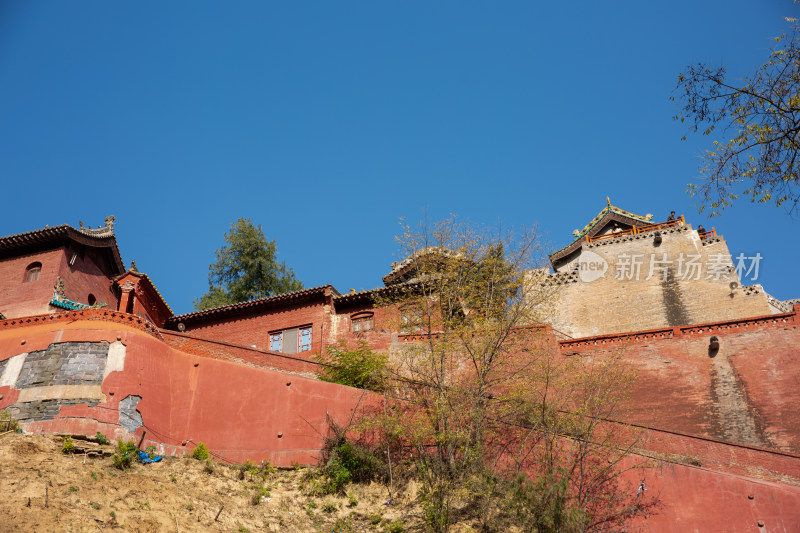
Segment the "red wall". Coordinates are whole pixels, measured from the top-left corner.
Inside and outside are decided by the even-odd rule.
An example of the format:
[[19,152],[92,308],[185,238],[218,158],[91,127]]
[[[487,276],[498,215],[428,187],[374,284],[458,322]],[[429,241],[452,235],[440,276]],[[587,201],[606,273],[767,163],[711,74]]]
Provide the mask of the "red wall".
[[[111,373],[101,386],[107,401],[92,409],[84,405],[62,407],[60,414],[52,420],[27,424],[26,430],[91,434],[101,431],[113,437],[128,437],[119,424],[118,402],[133,393],[143,398],[138,405],[145,427],[136,430],[137,437],[147,430],[146,444],[157,443],[165,454],[190,453],[196,443],[204,441],[219,458],[238,462],[267,459],[278,465],[315,462],[328,425],[327,416],[343,424],[358,403],[368,403],[371,397],[363,391],[310,379],[293,373],[257,367],[257,363],[273,364],[279,359],[294,359],[221,343],[191,339],[185,335],[167,334],[167,344],[159,338],[162,334],[134,316],[102,310],[91,310],[0,322],[0,361],[22,352],[45,349],[52,342],[119,340],[127,347],[124,371]],[[658,467],[632,471],[627,477],[627,488],[633,500],[639,480],[645,478],[648,488],[645,498],[659,497],[661,504],[655,517],[637,518],[632,531],[708,531],[720,529],[748,531],[793,531],[800,522],[800,457],[684,435],[652,431],[646,449],[698,458],[702,466],[688,466],[665,463]],[[19,392],[6,387],[0,388],[0,409],[14,403]],[[176,349],[181,341],[183,347],[210,352],[202,357]],[[765,524],[764,529],[758,529],[757,522]]]
[[92,260],[90,251],[79,252],[73,265],[69,265],[69,260],[72,256],[73,251],[66,249],[61,258],[59,274],[64,282],[66,297],[71,300],[81,303],[88,303],[88,295],[93,294],[96,298],[97,303],[105,303],[108,309],[116,310],[119,300],[112,290],[112,283],[109,279]]
[[[117,299],[111,288],[111,282],[92,260],[90,253],[79,254],[72,266],[67,263],[73,252],[64,246],[57,249],[0,261],[0,311],[8,318],[13,318],[54,312],[57,309],[47,304],[53,297],[54,289],[58,275],[63,279],[67,298],[82,303],[88,303],[88,294],[94,294],[98,302],[105,302],[110,309],[116,309]],[[34,262],[41,262],[42,268],[38,281],[23,282],[27,266]]]
[[[580,357],[603,357],[615,352],[621,353],[639,371],[632,402],[631,420],[641,424],[691,434],[732,441],[730,428],[723,424],[749,416],[762,436],[761,446],[800,453],[800,386],[800,324],[795,313],[760,318],[621,335],[581,339],[560,342],[562,353]],[[715,385],[719,365],[730,365],[732,378],[744,401],[741,412],[729,413],[728,418],[721,416],[725,400]],[[708,350],[711,335],[719,337],[720,347],[716,353]]]
[[[130,320],[119,313],[113,313],[113,321],[96,321],[46,322],[41,325],[0,330],[0,360],[25,352],[44,349],[53,342],[85,341],[90,342],[120,340],[127,347],[124,371],[111,373],[101,386],[107,401],[92,409],[84,405],[62,407],[59,415],[53,420],[28,423],[26,429],[31,431],[66,432],[93,434],[97,431],[120,437],[125,435],[125,430],[117,426],[119,401],[130,395],[142,396],[137,408],[141,412],[145,430],[152,441],[165,444],[164,453],[190,452],[195,443],[203,442],[223,459],[236,462],[268,460],[282,466],[290,466],[294,462],[307,463],[316,462],[328,426],[327,415],[341,423],[346,422],[352,409],[365,392],[293,374],[187,354],[169,346],[156,337],[121,323]],[[18,392],[3,386],[0,390],[0,410],[16,402]]]
[[[396,306],[381,306],[373,307],[372,303],[363,300],[350,303],[335,303],[335,314],[332,319],[336,323],[331,327],[332,337],[325,342],[329,344],[342,340],[351,345],[363,340],[367,342],[374,351],[388,350],[397,339],[400,319]],[[353,332],[351,317],[361,313],[373,313],[373,329],[366,332]]]
[[[64,248],[54,250],[26,255],[0,261],[0,311],[8,318],[42,314],[52,312],[53,308],[47,304],[52,299],[57,276],[60,274],[65,253]],[[40,262],[42,267],[38,281],[24,282],[26,269],[32,262]]]
[[222,340],[247,346],[252,346],[264,350],[269,349],[269,332],[301,326],[312,325],[312,350],[303,353],[307,355],[313,352],[321,352],[325,343],[323,338],[329,334],[324,330],[329,328],[329,313],[321,298],[317,301],[303,302],[288,306],[281,306],[259,311],[259,314],[236,316],[227,314],[224,319],[211,319],[205,322],[186,323],[186,332],[202,338]]

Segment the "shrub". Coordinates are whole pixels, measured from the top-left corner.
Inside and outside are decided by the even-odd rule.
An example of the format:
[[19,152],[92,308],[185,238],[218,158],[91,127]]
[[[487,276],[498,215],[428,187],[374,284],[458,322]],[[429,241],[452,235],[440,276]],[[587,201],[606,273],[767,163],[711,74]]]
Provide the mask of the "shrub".
[[390,523],[387,528],[388,533],[405,533],[405,525],[403,520],[397,520]]
[[111,443],[110,439],[107,438],[107,436],[100,432],[96,432],[96,438],[98,442],[102,445],[106,445]]
[[338,518],[335,523],[333,527],[333,531],[340,532],[347,532],[352,531],[352,523],[350,519],[344,518]]
[[358,505],[358,501],[355,496],[351,493],[346,494],[348,498],[348,502],[347,506],[353,508],[351,507],[355,507]]
[[19,430],[19,424],[18,420],[14,419],[9,411],[2,411],[0,414],[0,433],[3,433],[7,431],[14,431]]
[[150,459],[153,459],[156,455],[156,447],[153,445],[149,445],[144,450]]
[[133,441],[123,442],[122,440],[118,440],[117,444],[117,448],[112,458],[113,463],[115,467],[121,470],[126,470],[130,468],[136,453],[136,446]]
[[195,448],[192,453],[192,457],[197,460],[204,461],[209,458],[209,452],[206,446],[203,442],[200,442]]
[[348,347],[346,342],[342,341],[327,347],[325,356],[318,355],[316,360],[324,366],[318,377],[322,380],[358,388],[367,389],[379,392],[383,390],[383,383],[387,368],[387,356],[380,354],[375,354],[366,342],[361,340],[356,348],[352,349]]
[[323,494],[332,494],[341,492],[344,486],[351,482],[367,482],[373,479],[379,467],[379,462],[368,450],[342,439],[338,445],[334,445],[330,451],[328,461],[322,469],[323,478],[322,489]]
[[63,439],[62,450],[61,450],[63,454],[74,454],[76,450],[73,440],[70,436],[65,436]]

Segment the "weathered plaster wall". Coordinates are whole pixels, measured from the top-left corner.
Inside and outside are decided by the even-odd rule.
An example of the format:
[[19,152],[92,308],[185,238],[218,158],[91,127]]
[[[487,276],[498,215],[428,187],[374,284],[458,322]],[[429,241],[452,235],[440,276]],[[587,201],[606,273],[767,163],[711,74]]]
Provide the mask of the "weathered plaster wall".
[[658,532],[663,533],[746,532],[796,532],[800,523],[800,487],[748,478],[713,471],[703,467],[696,467],[677,464],[663,464],[655,469],[629,471],[626,476],[627,482],[625,486],[631,499],[635,498],[639,484],[643,478],[647,489],[642,496],[645,500],[658,499],[659,503],[651,516],[635,518],[627,530],[636,533]]
[[[657,245],[652,232],[585,244],[581,262],[607,264],[604,276],[592,280],[578,271],[556,274],[550,278],[560,286],[560,299],[553,317],[553,327],[575,338],[643,330],[766,315],[771,313],[764,291],[754,288],[730,290],[730,282],[740,282],[733,268],[717,273],[710,269],[711,265],[720,264],[720,256],[730,257],[727,246],[723,238],[701,239],[691,226],[680,226],[661,231],[663,241]],[[701,267],[692,271],[686,264],[691,256],[700,256],[693,261]],[[641,262],[638,273],[626,265]],[[586,258],[593,254],[590,262]]]
[[[317,381],[291,372],[310,370],[313,363],[212,341],[193,340],[173,333],[162,342],[160,334],[138,318],[99,309],[0,323],[0,409],[20,403],[29,390],[53,387],[98,387],[85,397],[60,396],[56,410],[49,404],[23,425],[29,431],[93,434],[99,430],[114,438],[138,436],[147,431],[146,445],[154,442],[163,454],[189,453],[197,442],[204,441],[219,458],[238,462],[267,459],[278,465],[316,461],[329,416],[342,423],[359,402],[369,402],[371,397],[359,390]],[[791,531],[800,521],[800,456],[650,428],[645,448],[652,454],[691,464],[663,464],[656,469],[636,470],[627,475],[627,487],[632,499],[641,478],[647,479],[647,498],[657,496],[662,502],[655,517],[637,519],[632,531],[708,531],[723,528],[733,531]],[[748,381],[752,373],[741,361],[750,354],[733,355],[737,346],[786,352],[786,360],[796,357],[797,327],[793,317],[776,317],[772,323],[762,320],[738,327],[705,326],[698,331],[648,333],[626,342],[644,341],[651,347],[629,354],[640,361],[653,382],[667,391],[673,366],[687,365],[689,374],[706,365],[705,377],[711,376],[711,364],[699,357],[709,332],[722,332],[720,354],[727,353],[733,360],[732,367]],[[617,337],[605,339],[583,339],[583,343],[561,344],[561,350],[597,358],[623,340]],[[681,392],[670,391],[668,396],[641,389],[642,398],[656,397],[664,413],[680,419],[672,402]],[[784,389],[771,396],[776,402],[797,403]],[[280,371],[265,368],[282,360],[288,367]],[[176,349],[178,345],[196,350],[200,356]],[[769,372],[778,372],[783,360],[779,359]],[[790,433],[798,425],[790,420],[785,426]],[[688,383],[688,391],[696,391],[698,384]],[[752,367],[763,368],[755,359]],[[788,334],[786,341],[775,340]]]
[[[631,420],[646,425],[724,440],[800,453],[800,389],[797,385],[800,381],[800,324],[796,312],[746,320],[642,332],[623,336],[611,335],[560,342],[562,354],[586,358],[605,357],[612,353],[620,353],[639,371],[632,402]],[[711,336],[719,337],[719,350],[710,349]]]
[[[132,428],[138,436],[143,431],[167,453],[189,452],[201,440],[223,459],[238,462],[267,459],[275,464],[289,466],[293,462],[315,462],[328,427],[328,416],[343,423],[364,392],[298,375],[184,353],[166,344],[156,336],[123,324],[128,319],[119,313],[109,313],[117,322],[94,321],[50,322],[18,328],[0,328],[0,360],[4,361],[0,389],[0,410],[9,407],[18,415],[24,415],[23,426],[30,431],[83,433],[90,434],[101,431],[115,437],[126,437]],[[21,370],[12,383],[6,383],[11,361],[23,354],[36,354]],[[124,358],[114,354],[113,346],[124,346]],[[98,354],[104,350],[107,355],[102,365]],[[35,407],[25,399],[44,402]],[[100,311],[83,312],[90,315]]]

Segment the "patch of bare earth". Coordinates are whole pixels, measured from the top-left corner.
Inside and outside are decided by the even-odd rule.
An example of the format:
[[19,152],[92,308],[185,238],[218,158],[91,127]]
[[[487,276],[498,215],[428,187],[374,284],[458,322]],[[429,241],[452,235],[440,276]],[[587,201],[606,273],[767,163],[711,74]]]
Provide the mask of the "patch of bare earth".
[[63,455],[60,437],[10,433],[0,436],[0,532],[95,532],[99,530],[115,530],[136,532],[273,531],[386,531],[402,520],[404,531],[422,530],[412,483],[395,496],[394,505],[386,506],[387,487],[380,484],[348,485],[346,495],[311,497],[302,490],[304,470],[279,470],[271,473],[247,472],[217,463],[210,467],[204,462],[188,458],[165,458],[162,462],[146,465],[137,464],[129,471],[115,469],[109,456],[115,447],[75,441],[79,448],[94,448],[106,454],[91,457],[86,454]]

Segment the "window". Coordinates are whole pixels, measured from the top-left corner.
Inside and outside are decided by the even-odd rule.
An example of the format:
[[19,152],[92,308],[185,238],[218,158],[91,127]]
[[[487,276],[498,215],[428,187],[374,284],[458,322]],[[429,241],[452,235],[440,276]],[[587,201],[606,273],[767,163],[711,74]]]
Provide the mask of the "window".
[[269,349],[273,351],[277,351],[289,354],[311,350],[312,344],[312,326],[304,326],[306,327],[291,328],[280,331],[271,332],[269,335]]
[[299,351],[306,351],[311,350],[312,330],[311,326],[299,329]]
[[412,305],[402,308],[400,311],[401,324],[400,333],[407,334],[414,332],[421,331],[423,328],[422,312],[420,308]]
[[275,351],[282,351],[282,332],[275,333],[270,333],[270,350]]
[[38,280],[40,275],[42,264],[39,262],[35,262],[27,266],[24,281],[26,282],[30,282]]
[[351,327],[353,332],[364,332],[373,329],[373,313],[362,313],[351,316]]

